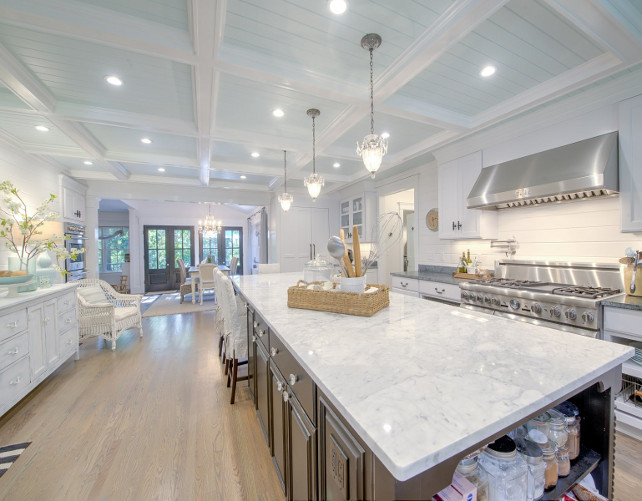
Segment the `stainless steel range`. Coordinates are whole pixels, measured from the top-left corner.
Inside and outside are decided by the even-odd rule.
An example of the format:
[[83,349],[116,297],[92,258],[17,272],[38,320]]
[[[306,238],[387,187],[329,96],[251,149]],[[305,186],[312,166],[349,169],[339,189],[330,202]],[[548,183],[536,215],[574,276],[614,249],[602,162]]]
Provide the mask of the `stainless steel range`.
[[601,337],[601,309],[597,306],[600,300],[621,293],[621,281],[619,265],[548,262],[511,261],[507,260],[496,263],[496,277],[492,279],[466,282],[461,284],[461,307],[481,311],[584,335],[594,337]]

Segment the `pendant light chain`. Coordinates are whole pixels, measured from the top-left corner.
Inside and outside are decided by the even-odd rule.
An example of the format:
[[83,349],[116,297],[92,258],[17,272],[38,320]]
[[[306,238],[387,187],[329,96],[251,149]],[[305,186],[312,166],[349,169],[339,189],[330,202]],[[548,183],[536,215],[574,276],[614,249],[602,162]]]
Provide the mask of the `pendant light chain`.
[[370,57],[370,90],[371,112],[371,134],[374,134],[374,105],[373,82],[373,47],[369,47]]
[[312,120],[313,128],[312,126],[313,136],[313,174],[316,174],[315,159],[316,155],[315,150],[315,118],[316,117],[312,116]]
[[287,192],[287,176],[286,157],[286,150],[283,150],[284,154],[284,192],[288,193]]

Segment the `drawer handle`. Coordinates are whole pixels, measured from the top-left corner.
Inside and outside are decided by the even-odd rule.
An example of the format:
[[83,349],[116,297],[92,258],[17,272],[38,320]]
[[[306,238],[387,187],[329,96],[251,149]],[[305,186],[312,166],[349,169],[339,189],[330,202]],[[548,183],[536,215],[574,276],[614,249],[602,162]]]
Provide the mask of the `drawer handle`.
[[289,382],[290,386],[294,386],[299,379],[297,375],[293,374],[290,374],[289,377]]
[[16,328],[18,326],[18,322],[17,321],[13,321],[13,322],[7,324],[7,327],[11,329]]
[[279,351],[276,347],[272,347],[271,349],[271,353],[272,357],[275,357],[279,352]]
[[265,330],[259,330],[258,333],[259,337],[263,337],[264,333],[265,335]]
[[406,283],[400,282],[402,287],[404,288],[408,286],[408,283]]
[[14,347],[14,348],[8,351],[7,350],[7,355],[16,355],[20,352],[19,351],[18,347]]
[[72,323],[72,319],[70,318],[66,318],[65,321],[65,323],[70,324]]
[[284,387],[283,383],[279,381],[277,384],[277,391],[280,393],[282,393],[284,389]]
[[20,376],[18,376],[12,380],[9,384],[14,386],[20,383],[21,379]]
[[257,339],[256,335],[253,335],[252,337],[252,341],[255,342],[257,341]]
[[64,305],[68,306],[69,304],[70,306],[70,302],[68,299],[63,301]]
[[256,328],[257,328],[259,324],[258,321],[254,321],[253,323],[253,327]]
[[287,391],[283,391],[282,394],[283,402],[288,402],[290,396]]
[[436,288],[438,287],[435,287],[435,292],[439,294],[441,294],[445,292],[445,289],[442,289],[441,291]]

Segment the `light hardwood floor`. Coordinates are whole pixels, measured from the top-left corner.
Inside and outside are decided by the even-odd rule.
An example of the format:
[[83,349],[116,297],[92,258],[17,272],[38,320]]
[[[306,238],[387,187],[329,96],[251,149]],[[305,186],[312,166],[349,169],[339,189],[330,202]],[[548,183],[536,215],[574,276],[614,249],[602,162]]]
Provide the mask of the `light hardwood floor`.
[[[141,340],[135,330],[120,337],[115,353],[100,339],[91,339],[82,344],[80,361],[70,360],[0,420],[0,445],[31,441],[31,445],[0,480],[0,499],[5,500],[248,500],[283,501],[283,497],[263,435],[245,385],[241,385],[235,405],[231,406],[217,352],[218,346],[212,330],[213,312],[144,318],[145,337]],[[642,499],[642,444],[619,434],[616,439],[615,500],[634,501]]]

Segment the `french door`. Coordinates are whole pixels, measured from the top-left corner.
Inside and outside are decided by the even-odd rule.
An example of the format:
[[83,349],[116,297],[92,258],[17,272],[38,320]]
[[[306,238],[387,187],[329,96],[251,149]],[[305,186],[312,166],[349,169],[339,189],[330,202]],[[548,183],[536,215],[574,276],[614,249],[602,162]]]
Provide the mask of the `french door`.
[[144,226],[145,278],[145,292],[173,290],[178,287],[180,280],[179,269],[175,259],[182,258],[188,269],[194,262],[193,228],[180,226]]
[[210,255],[213,262],[220,265],[230,265],[232,258],[236,257],[238,261],[236,273],[243,274],[242,268],[243,256],[243,231],[242,227],[222,227],[221,231],[213,235],[206,234],[205,236],[199,231],[201,254],[204,260]]

